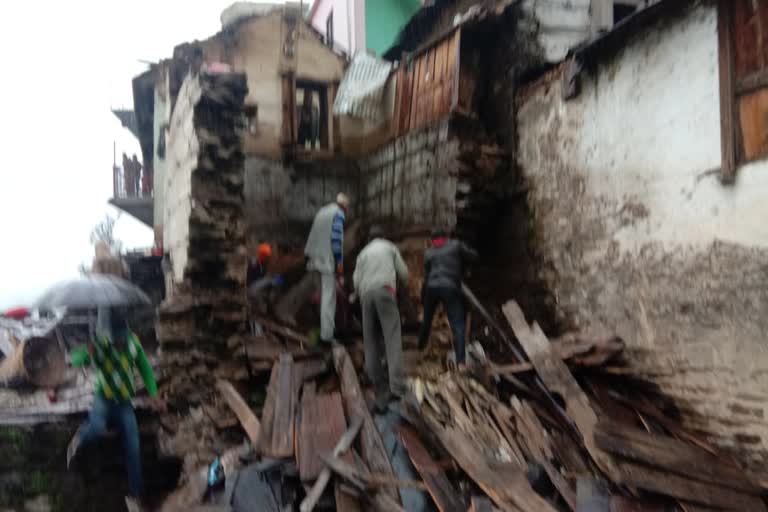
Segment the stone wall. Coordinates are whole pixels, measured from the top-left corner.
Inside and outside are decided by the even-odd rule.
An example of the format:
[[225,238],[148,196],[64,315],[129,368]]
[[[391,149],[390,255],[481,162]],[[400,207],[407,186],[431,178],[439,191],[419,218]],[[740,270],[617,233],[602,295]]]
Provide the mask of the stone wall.
[[453,226],[457,223],[454,206],[457,186],[456,160],[458,149],[458,141],[449,139],[449,122],[445,121],[423,129],[412,132],[382,147],[359,162],[362,179],[361,204],[361,215],[369,219],[390,219],[400,226],[430,226],[435,223]]
[[351,199],[352,203],[349,215],[350,221],[357,217],[360,176],[357,167],[353,162],[342,160],[320,160],[311,162],[287,164],[257,157],[247,157],[245,164],[245,194],[247,235],[253,242],[268,241],[285,246],[302,246],[317,209],[334,200],[339,192],[345,192]]
[[222,74],[218,75],[189,75],[182,86],[172,119],[169,140],[168,179],[165,219],[165,233],[172,271],[171,290],[160,309],[157,332],[164,352],[163,362],[173,377],[167,387],[170,394],[193,403],[202,399],[185,393],[193,380],[197,384],[191,388],[198,394],[204,393],[214,374],[212,367],[232,359],[232,347],[244,332],[246,321],[245,279],[246,275],[244,205],[244,159],[240,134],[235,126],[241,115],[246,88],[244,74]]
[[556,74],[522,95],[518,116],[518,163],[528,188],[527,199],[535,260],[539,276],[552,293],[559,325],[615,333],[626,339],[631,352],[628,358],[638,375],[653,380],[679,404],[689,425],[711,435],[716,442],[739,449],[743,458],[758,467],[768,461],[768,352],[766,345],[768,294],[768,206],[764,199],[768,175],[765,161],[742,166],[734,186],[724,186],[719,182],[720,146],[717,17],[713,4],[700,2],[677,17],[665,19],[631,39],[622,50],[602,58],[593,72],[582,75],[581,95],[566,103],[561,100],[562,79]]

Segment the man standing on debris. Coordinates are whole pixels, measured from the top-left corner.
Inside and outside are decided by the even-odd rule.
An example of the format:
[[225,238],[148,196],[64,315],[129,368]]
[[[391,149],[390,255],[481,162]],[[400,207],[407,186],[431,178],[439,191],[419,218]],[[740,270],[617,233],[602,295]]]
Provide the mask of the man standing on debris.
[[345,194],[339,193],[335,202],[321,208],[315,216],[305,248],[305,255],[308,259],[308,271],[319,273],[321,284],[321,328],[320,337],[323,342],[331,343],[334,339],[336,304],[336,277],[343,280],[343,244],[344,226],[350,201]]
[[419,345],[421,349],[425,348],[429,339],[432,321],[438,305],[442,303],[445,309],[452,330],[456,361],[457,366],[465,364],[465,311],[461,284],[463,263],[477,258],[477,253],[458,240],[449,238],[447,230],[440,228],[435,228],[431,236],[431,247],[426,252],[424,260],[425,264],[424,283],[422,291],[423,321],[419,335]]
[[[373,384],[376,392],[376,407],[380,412],[385,409],[392,395],[399,397],[405,393],[404,383],[400,317],[397,300],[397,281],[406,282],[408,278],[408,269],[397,248],[393,243],[383,237],[383,230],[375,225],[370,231],[368,244],[358,256],[353,277],[354,288],[361,301],[363,320],[363,330],[366,373]],[[385,377],[382,362],[382,355],[386,355],[389,379]]]
[[86,347],[78,347],[71,352],[71,362],[74,367],[82,367],[93,364],[97,372],[97,381],[94,402],[87,421],[76,432],[67,450],[67,468],[80,448],[106,433],[108,422],[116,425],[122,436],[131,497],[125,501],[141,500],[143,491],[143,481],[140,454],[138,426],[131,401],[135,393],[133,374],[134,367],[138,368],[150,397],[155,398],[154,405],[162,411],[164,404],[157,398],[158,392],[155,376],[137,336],[129,328],[122,308],[103,307],[98,310],[96,339]]

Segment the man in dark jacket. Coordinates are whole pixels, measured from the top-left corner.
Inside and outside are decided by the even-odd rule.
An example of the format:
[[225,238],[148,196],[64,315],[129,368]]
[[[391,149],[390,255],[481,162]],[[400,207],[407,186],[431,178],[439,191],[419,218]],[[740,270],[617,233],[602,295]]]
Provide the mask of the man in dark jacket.
[[424,316],[419,336],[419,347],[426,347],[430,334],[432,321],[438,305],[442,303],[446,311],[453,333],[456,364],[465,364],[465,342],[464,338],[465,324],[465,311],[461,286],[462,271],[463,263],[468,260],[472,260],[477,257],[477,253],[458,240],[450,239],[444,229],[435,229],[432,233],[431,248],[426,251],[425,258],[425,266],[424,283],[422,291],[422,301],[424,309]]

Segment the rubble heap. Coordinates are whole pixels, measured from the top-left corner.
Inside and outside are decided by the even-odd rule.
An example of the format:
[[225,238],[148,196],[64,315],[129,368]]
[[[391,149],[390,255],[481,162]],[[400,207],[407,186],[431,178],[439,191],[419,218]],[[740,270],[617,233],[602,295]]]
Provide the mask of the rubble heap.
[[177,492],[168,497],[162,510],[177,510],[207,502],[224,510],[360,510],[365,504],[379,511],[414,510],[592,511],[673,510],[764,510],[765,479],[746,471],[734,459],[679,423],[674,408],[651,388],[627,378],[623,358],[624,343],[618,338],[592,339],[574,333],[549,341],[536,323],[529,324],[516,302],[506,304],[502,311],[510,329],[502,327],[474,296],[472,302],[481,318],[475,322],[479,331],[489,333],[517,359],[502,365],[489,360],[476,340],[470,350],[470,372],[428,370],[435,349],[422,353],[406,347],[405,358],[410,390],[406,398],[383,416],[368,412],[372,396],[357,377],[362,365],[360,340],[327,353],[304,350],[305,336],[262,318],[263,336],[249,339],[245,348],[253,371],[272,369],[261,410],[242,399],[253,391],[244,381],[218,382],[219,396],[214,398],[220,436],[246,432],[247,444],[233,447],[222,455],[226,485],[212,488],[206,484],[207,466],[200,466]]
[[[200,402],[199,392],[210,388],[204,381],[211,378],[213,368],[232,359],[233,347],[237,347],[247,324],[247,306],[245,294],[246,266],[244,212],[244,158],[239,130],[247,88],[245,74],[223,73],[187,77],[175,108],[171,130],[171,140],[175,135],[193,141],[181,149],[181,155],[172,155],[180,166],[191,160],[191,171],[179,174],[181,180],[189,179],[189,204],[187,217],[180,220],[187,223],[187,243],[184,253],[170,264],[183,266],[183,279],[169,290],[169,299],[159,308],[158,337],[164,352],[164,362],[171,377],[165,390],[171,397],[183,395],[192,403]],[[188,133],[190,115],[193,134]]]

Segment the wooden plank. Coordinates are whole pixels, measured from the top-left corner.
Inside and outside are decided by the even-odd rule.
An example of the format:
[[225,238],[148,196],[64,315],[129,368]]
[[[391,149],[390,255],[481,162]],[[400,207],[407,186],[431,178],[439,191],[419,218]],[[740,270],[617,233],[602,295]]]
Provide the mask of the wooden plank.
[[720,0],[718,6],[719,69],[720,97],[721,129],[721,151],[722,155],[721,170],[721,182],[726,183],[733,183],[735,179],[736,165],[736,146],[735,122],[736,117],[734,87],[734,57],[733,44],[731,0]]
[[585,394],[563,361],[550,350],[550,343],[535,321],[532,326],[528,324],[521,309],[515,301],[508,301],[502,309],[506,318],[545,386],[552,392],[558,393],[564,399],[566,412],[573,421],[581,434],[585,446],[595,462],[611,479],[616,480],[619,476],[611,457],[596,445],[594,439],[594,431],[597,424],[597,415]]
[[493,512],[494,508],[490,499],[485,496],[472,496],[470,505],[469,512]]
[[[310,480],[309,475],[313,475],[311,479],[316,479],[322,469],[321,462],[315,462],[320,458],[316,456],[315,441],[315,426],[318,419],[316,416],[316,386],[315,382],[308,382],[303,388],[299,411],[297,416],[298,426],[297,431],[296,454],[300,477],[302,481]],[[315,463],[318,468],[316,474],[314,470]]]
[[757,512],[766,510],[765,504],[760,498],[708,483],[697,482],[684,477],[672,474],[667,471],[660,471],[656,469],[628,462],[617,462],[617,468],[619,476],[616,482],[687,501],[728,510],[746,510]]
[[768,89],[763,89],[743,96],[739,98],[739,116],[742,147],[744,152],[744,158],[748,161],[764,156],[768,153],[768,122],[765,117],[768,113]]
[[216,384],[217,388],[229,407],[235,414],[253,446],[257,446],[259,443],[261,428],[260,422],[245,401],[229,382],[220,379]]
[[426,484],[430,495],[441,512],[465,512],[467,505],[445,475],[444,471],[434,462],[414,430],[402,424],[398,429],[399,435],[414,466]]
[[[324,466],[320,456],[332,452],[335,443],[347,428],[341,395],[337,393],[315,395],[313,386],[306,387],[302,398],[301,417],[301,425],[298,444],[299,448],[299,473],[302,481],[312,481],[318,477]],[[311,392],[307,393],[308,388]]]
[[514,473],[509,469],[502,474],[490,466],[481,452],[477,450],[473,441],[460,430],[452,426],[443,426],[436,420],[425,415],[425,420],[431,429],[438,437],[445,448],[473,481],[504,511],[526,511],[554,512],[555,509],[532,489],[523,470],[518,468]]
[[455,32],[453,36],[453,41],[450,47],[451,51],[449,54],[449,65],[453,66],[452,82],[451,87],[450,103],[447,110],[452,111],[458,105],[459,91],[460,58],[461,32],[461,26]]
[[258,451],[263,454],[268,454],[271,452],[272,438],[275,414],[276,399],[279,374],[280,370],[279,361],[273,365],[269,383],[267,389],[264,405],[262,410],[261,427],[261,436],[258,445]]
[[285,458],[293,456],[294,450],[295,402],[294,362],[292,357],[287,353],[280,357],[278,383],[276,392],[275,411],[272,438],[271,451],[267,454],[276,458]]
[[[315,483],[300,505],[300,512],[311,512],[322,495],[331,477],[331,471],[328,467],[324,467]],[[363,418],[356,416],[352,418],[349,427],[339,439],[334,448],[332,454],[338,456],[348,450],[354,441],[361,429],[363,424]]]
[[[377,477],[373,477],[370,473],[361,471],[353,465],[331,456],[332,457],[324,457],[324,460],[332,470],[351,484],[362,493],[370,502],[374,509],[380,512],[405,512],[405,510],[389,495],[382,489],[375,491],[371,496],[370,489],[375,486],[374,481]],[[398,481],[395,479],[391,479],[383,483],[387,485],[400,487],[409,482]],[[379,477],[379,486],[383,482],[382,477]],[[388,479],[384,476],[384,480]]]
[[413,66],[413,93],[411,99],[411,105],[410,130],[418,129],[419,113],[419,97],[421,90],[421,74],[423,57],[418,57],[414,59]]
[[654,435],[638,429],[603,420],[598,425],[595,435],[595,440],[598,446],[611,453],[693,479],[757,495],[761,493],[761,487],[750,479],[743,471],[723,464],[718,458],[695,446],[666,436]]
[[[345,348],[340,346],[334,348],[333,353],[335,367],[340,379],[342,396],[347,417],[361,417],[363,422],[361,437],[362,455],[371,471],[388,476],[394,477],[394,473],[383,442],[367,406],[352,362]],[[390,489],[387,491],[395,501],[399,501],[398,490]]]
[[552,453],[552,448],[547,440],[544,428],[531,408],[524,402],[520,402],[520,407],[515,410],[521,422],[527,425],[530,433],[527,439],[532,442],[528,445],[533,448],[534,459],[542,466],[553,484],[571,510],[577,510],[577,498],[576,493],[571,485],[553,465],[549,458]]
[[362,512],[362,506],[358,498],[345,490],[341,483],[336,481],[334,490],[336,510],[338,512]]

